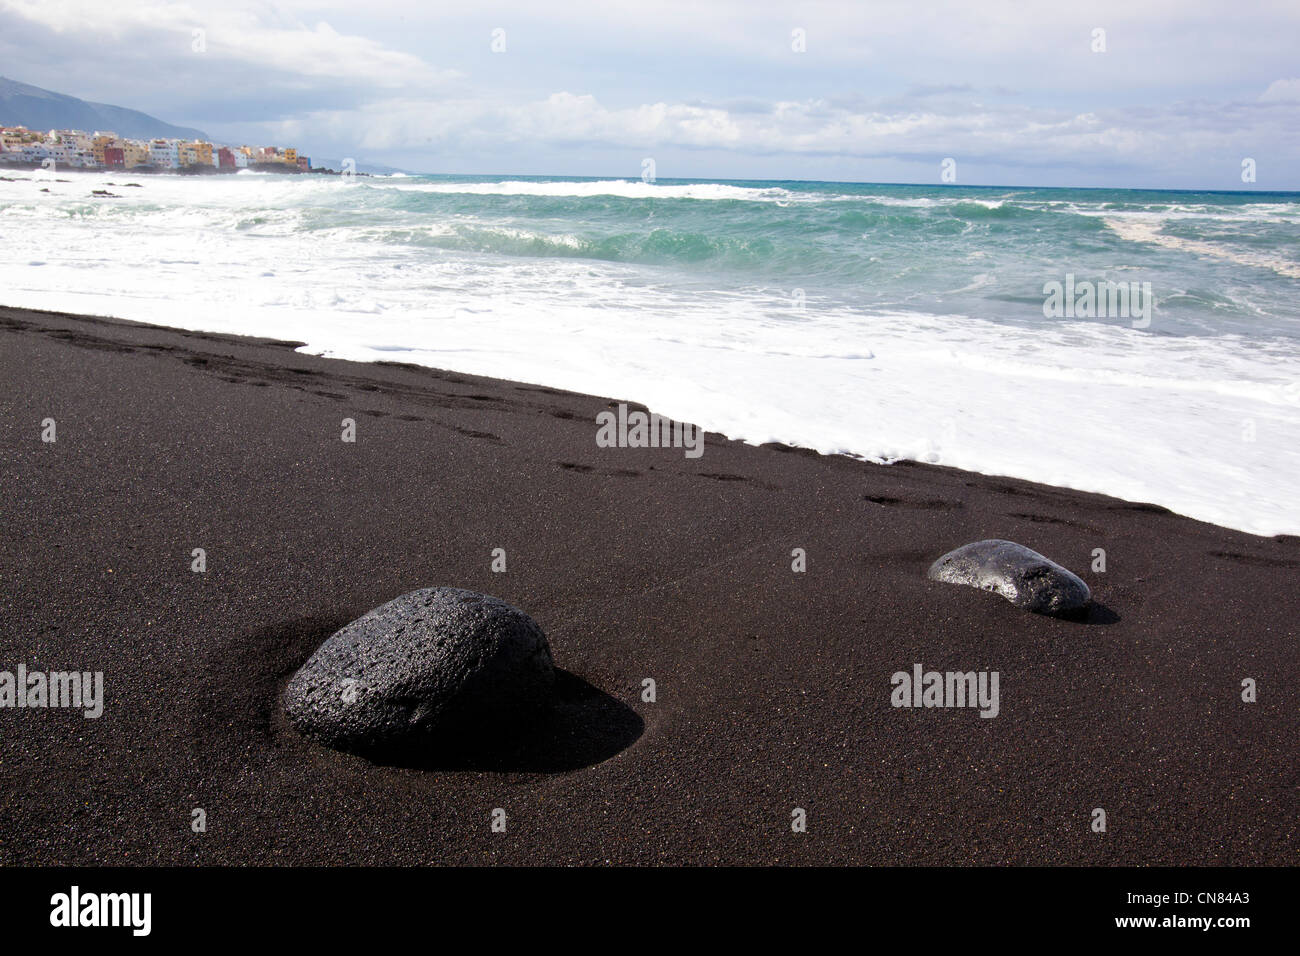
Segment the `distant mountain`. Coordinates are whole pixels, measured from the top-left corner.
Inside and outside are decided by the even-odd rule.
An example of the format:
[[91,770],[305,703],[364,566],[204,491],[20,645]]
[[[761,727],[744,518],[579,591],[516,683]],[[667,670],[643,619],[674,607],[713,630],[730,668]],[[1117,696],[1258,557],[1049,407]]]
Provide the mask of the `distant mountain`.
[[175,126],[138,111],[111,105],[90,102],[0,77],[0,126],[22,126],[35,130],[67,129],[112,131],[122,137],[136,139],[168,138],[209,140],[208,136],[200,130]]

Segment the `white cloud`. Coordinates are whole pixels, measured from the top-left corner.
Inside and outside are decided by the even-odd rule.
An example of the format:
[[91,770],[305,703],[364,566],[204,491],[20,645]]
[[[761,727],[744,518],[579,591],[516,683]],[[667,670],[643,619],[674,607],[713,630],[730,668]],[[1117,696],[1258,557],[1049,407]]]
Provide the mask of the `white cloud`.
[[1289,79],[1279,79],[1272,82],[1259,99],[1265,102],[1300,102],[1300,78],[1293,78]]
[[277,12],[265,4],[237,3],[205,4],[201,9],[190,3],[167,0],[116,0],[108,4],[95,0],[0,0],[0,10],[69,38],[86,37],[109,38],[140,53],[159,54],[163,60],[194,55],[194,30],[203,30],[203,62],[224,61],[267,73],[279,72],[307,79],[325,77],[336,80],[362,82],[382,88],[419,86],[451,79],[455,72],[435,70],[416,55],[389,48],[367,37],[339,32],[324,20],[308,22]]
[[387,102],[356,110],[324,111],[266,128],[270,136],[288,140],[313,130],[346,150],[419,152],[443,149],[529,149],[570,146],[649,150],[671,148],[723,150],[749,154],[828,155],[859,157],[905,156],[930,162],[946,156],[1027,166],[1125,164],[1162,169],[1219,150],[1233,163],[1234,129],[1267,130],[1270,137],[1296,150],[1300,135],[1265,108],[1246,103],[1227,113],[1186,103],[1166,110],[1073,112],[1015,105],[974,107],[954,104],[951,113],[922,109],[895,112],[835,107],[820,99],[777,102],[770,112],[731,112],[723,108],[659,102],[623,108],[608,107],[593,95],[558,92],[531,102],[487,102],[472,99]]
[[[516,0],[484,0],[457,6],[395,0],[0,0],[0,64],[13,77],[76,95],[128,105],[229,138],[292,142],[321,155],[401,154],[403,164],[438,169],[437,157],[464,159],[463,167],[533,168],[541,155],[557,174],[583,161],[588,151],[683,151],[738,160],[794,157],[776,173],[860,171],[877,156],[929,165],[943,157],[1044,170],[1099,168],[1139,171],[1146,182],[1187,182],[1196,163],[1231,174],[1247,154],[1277,170],[1300,168],[1300,135],[1284,104],[1300,101],[1300,80],[1291,79],[1300,9],[1292,0],[1261,0],[1244,16],[1230,0],[1096,0],[1086,8],[1012,1],[878,0],[866,6],[855,0],[655,0],[652,6],[579,0],[548,6]],[[508,53],[490,53],[489,32],[500,25],[509,33]],[[1091,30],[1107,30],[1107,53],[1090,53]],[[807,53],[790,50],[792,28],[808,30]],[[191,30],[206,30],[207,53],[191,53]]]

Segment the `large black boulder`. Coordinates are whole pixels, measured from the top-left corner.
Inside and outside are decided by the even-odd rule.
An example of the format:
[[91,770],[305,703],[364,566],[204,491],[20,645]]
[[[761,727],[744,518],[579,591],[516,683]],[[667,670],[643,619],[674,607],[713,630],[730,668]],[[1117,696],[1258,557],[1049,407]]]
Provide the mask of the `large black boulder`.
[[334,748],[366,754],[381,754],[431,748],[454,750],[473,748],[480,739],[517,733],[532,713],[550,705],[555,674],[549,645],[540,627],[524,612],[500,600],[472,591],[442,587],[412,591],[365,614],[329,637],[290,680],[283,701],[292,726],[306,736]]
[[1013,542],[999,539],[987,539],[962,546],[942,556],[929,568],[928,577],[934,580],[974,587],[1000,594],[1013,604],[1033,612],[1051,615],[1071,615],[1087,607],[1091,598],[1089,586],[1074,573],[1029,548]]

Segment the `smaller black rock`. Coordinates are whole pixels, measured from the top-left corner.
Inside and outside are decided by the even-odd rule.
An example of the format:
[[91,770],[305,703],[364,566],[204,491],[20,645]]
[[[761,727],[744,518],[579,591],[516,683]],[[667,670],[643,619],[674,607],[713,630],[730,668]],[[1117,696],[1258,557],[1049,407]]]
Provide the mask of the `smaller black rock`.
[[962,546],[942,556],[929,568],[928,577],[934,580],[969,586],[998,593],[1017,606],[1036,613],[1052,615],[1064,615],[1080,611],[1089,604],[1091,597],[1087,584],[1072,572],[1035,551],[1014,542],[998,539],[987,539]]

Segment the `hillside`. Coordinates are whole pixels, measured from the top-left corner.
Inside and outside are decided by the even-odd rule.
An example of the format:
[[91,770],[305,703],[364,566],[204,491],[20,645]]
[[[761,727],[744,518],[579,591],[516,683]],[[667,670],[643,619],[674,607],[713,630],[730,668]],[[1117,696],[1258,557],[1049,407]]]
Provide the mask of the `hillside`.
[[21,126],[37,130],[62,129],[99,130],[112,131],[120,136],[138,139],[169,138],[209,140],[208,136],[200,130],[176,126],[139,111],[111,105],[89,102],[70,96],[46,90],[0,76],[0,125]]

